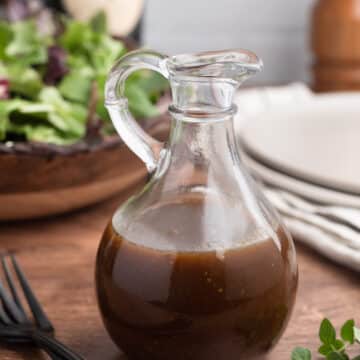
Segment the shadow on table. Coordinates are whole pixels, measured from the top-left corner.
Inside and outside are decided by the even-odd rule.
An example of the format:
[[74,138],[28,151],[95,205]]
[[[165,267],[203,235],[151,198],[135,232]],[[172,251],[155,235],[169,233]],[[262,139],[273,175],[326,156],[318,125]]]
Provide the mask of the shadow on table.
[[296,247],[299,258],[300,274],[302,269],[301,268],[303,264],[300,259],[305,256],[307,265],[311,262],[312,264],[316,264],[316,269],[314,265],[308,270],[313,270],[315,271],[319,269],[327,270],[323,273],[328,275],[332,273],[339,283],[340,282],[347,283],[353,286],[356,284],[360,284],[360,278],[357,272],[353,270],[335,262],[318,252],[309,246],[298,241],[296,241]]
[[[47,355],[42,351],[38,349],[24,345],[19,347],[19,345],[8,345],[1,343],[0,342],[0,347],[8,352],[8,355],[5,355],[4,359],[21,359],[25,360],[36,359],[42,360],[43,359],[48,359]],[[120,360],[125,360],[125,358],[124,358]],[[115,360],[119,360],[121,359],[117,359]],[[3,357],[0,358],[3,359]]]

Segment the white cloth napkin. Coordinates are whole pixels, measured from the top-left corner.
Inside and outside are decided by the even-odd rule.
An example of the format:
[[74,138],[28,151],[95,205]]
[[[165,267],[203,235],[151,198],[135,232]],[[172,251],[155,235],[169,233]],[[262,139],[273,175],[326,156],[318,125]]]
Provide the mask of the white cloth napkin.
[[263,185],[263,190],[266,196],[281,214],[287,227],[296,240],[302,241],[327,257],[337,262],[354,269],[360,272],[360,234],[359,230],[360,210],[356,209],[319,205],[314,206],[316,210],[309,208],[300,206],[296,203],[287,201],[286,195],[296,198],[300,203],[304,200],[296,197],[292,194],[286,193],[280,189],[274,189]]
[[[360,272],[360,208],[352,207],[359,204],[359,198],[356,199],[347,194],[329,192],[323,188],[306,184],[287,176],[284,183],[282,176],[269,176],[269,172],[274,174],[274,170],[266,169],[262,163],[260,167],[254,159],[245,162],[252,173],[259,181],[265,195],[282,216],[283,220],[295,239],[306,244],[330,259]],[[245,90],[239,92],[236,101],[239,111],[235,124],[236,130],[239,134],[245,122],[269,110],[293,102],[299,106],[303,103],[310,101],[315,96],[304,84],[292,84],[284,87],[264,88]],[[309,193],[309,188],[312,186],[312,191],[318,191],[321,195],[321,204],[315,203]]]

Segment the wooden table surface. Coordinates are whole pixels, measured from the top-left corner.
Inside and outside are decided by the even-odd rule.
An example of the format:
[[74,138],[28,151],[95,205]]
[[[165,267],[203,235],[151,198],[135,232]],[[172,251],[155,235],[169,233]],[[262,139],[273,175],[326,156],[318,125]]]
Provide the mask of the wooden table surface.
[[[111,342],[103,327],[97,307],[94,288],[94,261],[101,234],[112,213],[121,202],[130,195],[129,191],[105,203],[74,213],[50,219],[0,225],[0,250],[15,250],[22,265],[32,285],[54,324],[57,331],[58,338],[90,360],[121,360],[125,359]],[[297,345],[309,347],[314,350],[318,347],[317,333],[319,324],[323,317],[330,317],[338,327],[346,319],[353,317],[360,323],[360,278],[358,274],[336,265],[309,249],[297,243],[300,278],[296,307],[287,330],[276,348],[269,356],[269,360],[282,360],[289,359],[292,348]],[[28,349],[20,353],[0,346],[0,360],[31,359],[46,359],[45,355]]]

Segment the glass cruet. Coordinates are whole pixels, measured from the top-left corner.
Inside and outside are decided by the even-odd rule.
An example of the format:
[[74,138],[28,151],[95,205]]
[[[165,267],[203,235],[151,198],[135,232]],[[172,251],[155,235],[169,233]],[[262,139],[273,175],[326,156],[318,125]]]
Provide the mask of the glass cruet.
[[[107,330],[114,341],[131,359],[180,360],[186,359],[207,360],[236,360],[260,356],[275,344],[285,328],[294,303],[297,285],[297,268],[295,250],[291,237],[242,164],[234,132],[233,119],[236,107],[233,103],[234,93],[243,81],[263,68],[262,63],[253,53],[243,50],[233,50],[167,57],[154,51],[140,50],[128,54],[117,62],[109,75],[106,87],[106,106],[116,129],[129,148],[143,160],[150,174],[150,180],[142,190],[123,204],[114,214],[103,236],[97,255],[96,282],[99,307]],[[149,69],[158,72],[170,81],[173,102],[168,109],[171,115],[171,129],[168,142],[162,143],[147,135],[131,116],[124,92],[125,79],[133,72],[140,69]]]

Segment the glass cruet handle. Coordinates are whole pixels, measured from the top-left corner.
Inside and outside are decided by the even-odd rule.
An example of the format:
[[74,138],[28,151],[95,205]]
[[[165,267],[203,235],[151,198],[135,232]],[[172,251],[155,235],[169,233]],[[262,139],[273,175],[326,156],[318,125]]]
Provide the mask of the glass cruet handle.
[[147,50],[138,50],[129,53],[120,59],[113,67],[107,79],[105,90],[105,105],[108,111],[112,121],[118,133],[127,145],[145,164],[149,172],[153,172],[156,168],[160,152],[163,147],[163,144],[147,134],[133,118],[129,110],[127,98],[125,96],[125,82],[128,76],[135,71],[143,69],[148,69],[158,72],[168,79],[169,75],[166,66],[167,57],[159,53]]

